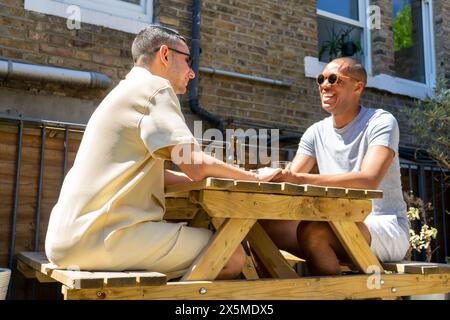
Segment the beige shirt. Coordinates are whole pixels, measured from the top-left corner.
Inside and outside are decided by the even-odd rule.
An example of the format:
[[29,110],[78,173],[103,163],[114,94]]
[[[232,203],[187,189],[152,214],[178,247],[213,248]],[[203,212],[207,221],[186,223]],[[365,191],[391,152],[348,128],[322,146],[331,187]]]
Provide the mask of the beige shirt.
[[[65,265],[75,264],[85,268],[101,268],[105,265],[118,269],[127,267],[126,263],[141,259],[143,253],[138,250],[142,245],[143,250],[162,256],[167,253],[166,249],[157,248],[163,244],[173,247],[173,241],[183,224],[164,223],[150,224],[140,235],[135,233],[135,242],[119,243],[121,231],[147,221],[162,221],[164,213],[164,160],[171,158],[164,147],[185,143],[197,143],[185,122],[178,99],[167,79],[152,75],[146,68],[134,67],[125,78],[112,90],[95,111],[88,123],[73,166],[65,178],[58,201],[51,214],[46,239],[46,252],[49,259],[56,264]],[[125,256],[121,261],[117,256]]]

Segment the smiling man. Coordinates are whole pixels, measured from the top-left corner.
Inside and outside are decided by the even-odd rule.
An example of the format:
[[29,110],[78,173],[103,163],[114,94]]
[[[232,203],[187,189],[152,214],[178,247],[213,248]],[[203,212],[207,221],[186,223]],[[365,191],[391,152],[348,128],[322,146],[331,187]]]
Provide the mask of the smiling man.
[[[399,130],[396,119],[389,113],[381,109],[366,108],[360,105],[360,97],[366,84],[367,78],[366,72],[360,63],[350,58],[338,58],[329,63],[317,78],[322,107],[330,116],[308,128],[301,139],[297,154],[290,168],[284,171],[278,181],[287,181],[292,183],[383,190],[383,199],[373,200],[373,210],[366,220],[358,226],[372,250],[381,261],[398,261],[403,258],[409,246],[409,224],[406,213],[406,205],[403,199],[402,193],[398,152]],[[327,223],[319,222],[266,221],[261,223],[279,247],[306,259],[310,271],[317,275],[331,275],[340,273],[339,260],[350,260],[344,249]],[[319,174],[309,173],[317,163]]]
[[[247,180],[269,180],[280,171],[268,171],[263,175],[244,171],[204,154],[186,124],[176,94],[185,94],[187,83],[196,76],[190,67],[190,54],[185,39],[174,30],[159,26],[150,26],[141,31],[135,38],[132,48],[134,66],[125,78],[111,91],[94,112],[88,123],[73,166],[65,178],[58,201],[51,213],[46,239],[46,254],[50,261],[62,267],[75,266],[85,270],[148,270],[166,273],[182,271],[188,267],[209,241],[211,237],[211,230],[187,227],[184,223],[168,223],[163,220],[165,208],[164,186],[203,179],[209,176]],[[224,279],[236,277],[241,271],[245,258],[243,248],[239,247],[217,277]],[[177,160],[178,166],[183,172],[164,170],[164,160]],[[181,145],[189,147],[180,149],[189,154],[171,153]]]

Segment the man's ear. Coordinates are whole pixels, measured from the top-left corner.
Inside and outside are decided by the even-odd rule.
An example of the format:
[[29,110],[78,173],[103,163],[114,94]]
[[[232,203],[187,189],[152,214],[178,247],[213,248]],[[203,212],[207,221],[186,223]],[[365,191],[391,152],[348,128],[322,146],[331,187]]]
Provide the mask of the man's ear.
[[160,50],[158,52],[159,57],[161,61],[164,65],[167,65],[168,63],[168,58],[169,50],[167,45],[161,45]]
[[364,90],[364,86],[363,82],[360,81],[358,82],[357,83],[354,91],[360,95],[361,95],[363,90]]

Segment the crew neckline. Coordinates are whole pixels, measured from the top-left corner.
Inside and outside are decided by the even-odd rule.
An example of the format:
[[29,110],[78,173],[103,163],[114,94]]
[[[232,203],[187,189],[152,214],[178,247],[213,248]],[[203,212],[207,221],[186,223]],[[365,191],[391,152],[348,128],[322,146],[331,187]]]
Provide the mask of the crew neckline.
[[360,105],[360,109],[358,114],[349,123],[345,126],[341,128],[335,128],[333,124],[332,117],[329,118],[331,118],[332,126],[334,130],[337,134],[342,134],[346,133],[349,129],[350,128],[361,119],[366,112],[367,107],[366,109],[364,106]]

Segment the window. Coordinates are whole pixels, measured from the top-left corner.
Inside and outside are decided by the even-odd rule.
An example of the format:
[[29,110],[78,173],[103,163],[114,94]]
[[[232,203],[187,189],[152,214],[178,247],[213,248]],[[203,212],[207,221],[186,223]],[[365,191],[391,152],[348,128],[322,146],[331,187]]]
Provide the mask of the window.
[[[342,30],[347,31],[344,38],[347,42],[351,40],[355,44],[360,44],[353,57],[362,62],[366,68],[368,75],[367,87],[386,91],[396,94],[400,94],[419,99],[432,95],[436,76],[433,30],[433,2],[429,0],[391,0],[392,7],[392,26],[394,45],[393,51],[395,62],[395,67],[391,74],[372,74],[372,59],[370,23],[372,12],[366,13],[366,9],[369,9],[370,0],[317,0],[318,38],[318,58],[308,56],[304,58],[305,66],[305,76],[314,77],[323,70],[326,62],[330,60],[330,46],[333,42],[333,31],[335,41],[340,38],[335,35],[342,35]],[[381,12],[381,28],[386,27],[384,14],[390,14]],[[331,54],[348,55],[353,52],[338,52],[331,50]]]
[[364,57],[363,55],[364,35],[364,4],[358,0],[343,0],[339,1],[331,0],[317,0],[317,5],[319,60],[323,62],[327,62],[339,56],[351,56],[358,60],[362,61]]
[[153,8],[153,0],[25,0],[24,7],[25,9],[67,18],[70,17],[73,11],[70,10],[70,6],[74,5],[80,7],[79,14],[81,22],[103,26],[114,29],[133,33],[137,33],[145,26],[152,22]]
[[426,82],[425,73],[424,50],[423,32],[422,11],[422,1],[418,0],[393,0],[392,21],[392,27],[394,44],[395,74],[399,77],[424,83]]

